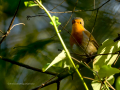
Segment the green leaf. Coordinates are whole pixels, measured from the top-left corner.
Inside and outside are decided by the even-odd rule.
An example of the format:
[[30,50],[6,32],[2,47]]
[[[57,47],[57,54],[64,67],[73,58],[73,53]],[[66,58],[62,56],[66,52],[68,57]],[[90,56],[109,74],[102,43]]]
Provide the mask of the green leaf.
[[42,71],[46,72],[45,71],[45,70],[50,64],[51,63],[47,63],[42,69]]
[[113,75],[112,75],[106,80],[112,85],[113,85],[115,80]]
[[92,85],[91,83],[93,90],[100,90],[101,84],[98,80],[96,80],[92,81]]
[[109,65],[105,65],[101,67],[98,73],[99,77],[102,78],[108,77],[117,73],[120,73],[120,70],[116,68],[114,68]]
[[[59,22],[59,17],[54,16],[52,17],[55,22],[57,27],[62,24]],[[51,25],[53,25],[53,22],[50,22]]]
[[117,47],[120,51],[120,41],[118,41],[117,43]]
[[112,43],[113,43],[115,42],[111,39],[107,39],[101,44],[105,46],[106,46]]
[[48,64],[44,67],[42,69],[44,72],[49,69],[49,68],[53,66],[56,67],[66,68],[70,69],[71,66],[72,68],[72,66],[70,62],[66,56],[66,54],[64,50],[62,50],[62,52],[57,56],[55,58],[50,64]]
[[[99,71],[100,68],[104,65],[112,65],[116,59],[118,55],[119,54],[109,54],[107,53],[114,53],[120,50],[120,41],[116,42],[115,43],[112,39],[108,39],[106,40],[101,44],[103,45],[99,47],[98,52],[97,51],[98,56],[95,57],[93,64],[93,69],[97,71]],[[100,54],[108,54],[108,55],[98,55]]]
[[120,77],[118,77],[116,81],[115,88],[116,86],[116,90],[120,90]]
[[[104,82],[104,84],[100,84],[102,83],[97,79],[93,80],[95,81],[92,81],[91,85],[92,85],[93,90],[110,90],[108,86],[106,86]],[[101,85],[102,85],[102,86],[101,87]]]
[[24,3],[26,7],[30,7],[37,6],[39,5],[37,4],[32,1],[25,1]]

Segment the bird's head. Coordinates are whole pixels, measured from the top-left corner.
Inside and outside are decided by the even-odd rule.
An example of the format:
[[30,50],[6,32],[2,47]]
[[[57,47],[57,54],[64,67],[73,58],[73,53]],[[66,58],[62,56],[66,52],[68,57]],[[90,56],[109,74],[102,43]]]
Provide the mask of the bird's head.
[[75,17],[74,19],[73,17],[72,24],[72,31],[75,32],[80,32],[85,30],[84,27],[84,23],[83,19],[79,17]]
[[83,19],[79,17],[74,17],[76,18],[73,18],[72,22],[72,26],[74,24],[79,24],[83,26],[84,28],[84,23]]

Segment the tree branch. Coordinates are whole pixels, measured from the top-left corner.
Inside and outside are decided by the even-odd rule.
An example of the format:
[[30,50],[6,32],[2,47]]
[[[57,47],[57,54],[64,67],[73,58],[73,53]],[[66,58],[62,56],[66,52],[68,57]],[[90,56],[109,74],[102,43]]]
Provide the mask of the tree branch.
[[[64,75],[63,76],[56,79],[50,82],[48,82],[37,87],[33,89],[30,90],[37,90],[41,88],[45,87],[54,83],[60,82],[61,80],[71,75],[71,74],[68,73]],[[57,90],[59,90],[58,88]]]
[[0,59],[11,63],[22,67],[36,71],[43,73],[49,74],[52,75],[57,75],[57,73],[55,73],[47,71],[44,72],[40,69],[33,67],[30,66],[19,62],[14,61],[10,59],[4,58],[1,56],[0,55]]
[[4,36],[0,42],[0,46],[1,44],[4,40],[9,34],[13,23],[17,14],[20,4],[21,0],[20,0],[16,11],[14,15],[12,20],[11,21],[11,22],[7,31],[4,35]]

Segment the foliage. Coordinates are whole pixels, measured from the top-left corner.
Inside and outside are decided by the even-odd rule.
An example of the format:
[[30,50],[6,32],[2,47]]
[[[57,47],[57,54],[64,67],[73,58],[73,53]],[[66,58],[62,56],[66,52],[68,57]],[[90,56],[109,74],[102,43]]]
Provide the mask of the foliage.
[[[72,67],[72,66],[68,59],[64,50],[63,50],[59,55],[55,57],[55,58],[51,63],[46,65],[42,70],[45,71],[51,67],[52,66],[56,68],[57,67],[59,67],[65,69],[63,68],[68,68],[70,71],[70,67]],[[59,70],[59,72],[60,72],[60,71]]]
[[36,4],[32,1],[27,2],[29,1],[27,1],[23,3],[26,5],[24,6],[29,7],[38,6],[38,4]]
[[[22,44],[16,46],[12,44],[12,46],[16,48],[12,49],[16,52],[11,52],[8,44],[2,46],[6,46],[7,49],[1,50],[1,56],[4,56],[8,58],[12,58],[14,61],[27,62],[27,58],[29,58],[28,61],[32,60],[32,64],[36,62],[36,59],[40,64],[38,65],[44,72],[49,71],[53,71],[57,73],[57,77],[59,78],[63,78],[64,79],[65,77],[73,74],[75,70],[75,68],[77,69],[80,67],[76,64],[74,68],[69,59],[67,55],[65,50],[63,50],[56,56],[55,56],[57,53],[54,54],[52,50],[50,52],[52,53],[47,53],[49,52],[45,49],[55,40],[46,39],[44,40],[38,40],[35,42],[29,42],[27,45],[23,44],[25,42],[21,42]],[[118,76],[117,81],[115,75],[117,75],[117,73],[120,73],[120,71],[118,68],[114,67],[114,62],[117,60],[120,49],[120,43],[119,41],[115,42],[111,39],[108,39],[103,42],[103,38],[107,38],[106,37],[102,37],[103,35],[106,36],[106,34],[105,33],[101,33],[97,39],[104,43],[99,47],[97,55],[94,59],[93,65],[93,69],[90,68],[86,66],[90,72],[91,70],[94,76],[95,77],[91,77],[88,72],[84,70],[90,78],[94,78],[91,83],[93,89],[96,90],[106,90],[104,89],[108,90],[112,87],[110,85],[116,84],[115,85],[116,90],[119,90],[120,83],[120,79]],[[1,61],[1,65],[0,70],[2,71],[0,80],[4,83],[1,84],[0,82],[0,86],[5,86],[7,90],[7,85],[9,89],[11,87],[5,83],[7,81],[7,82],[12,81],[14,82],[19,81],[20,76],[20,74],[23,80],[24,78],[19,72],[19,71],[22,70],[15,66],[17,65],[9,64],[5,63],[7,62]],[[112,32],[115,31],[115,28],[112,28],[113,20],[114,18],[110,16],[112,14],[105,12],[104,13],[103,7],[99,13],[96,24],[95,29],[97,28],[97,30],[93,30],[98,33],[102,32],[101,29],[109,33],[109,37],[113,37],[110,35],[114,33]],[[91,12],[87,11],[89,12],[79,12],[78,15],[82,16],[85,20],[85,24],[87,28],[92,29],[93,23],[90,23],[94,21],[95,14],[92,14],[92,16],[88,21],[88,18],[85,18],[91,16]],[[91,4],[88,5],[87,2],[91,3],[93,1],[91,0],[87,0],[85,1],[79,1],[78,5],[76,7],[76,11],[77,9],[81,9],[83,10],[93,8]],[[57,16],[58,14],[53,15],[52,13],[52,19],[55,23],[57,29],[59,25],[66,23],[66,21],[64,20],[60,22],[59,21],[60,18],[61,20],[61,16],[65,16],[65,14],[61,14],[58,18]],[[21,73],[25,73],[27,71],[28,75],[27,77],[31,75],[32,77],[33,75],[32,73],[33,73],[36,80],[35,83],[42,83],[37,79],[40,78],[44,83],[44,81],[49,79],[47,74],[46,79],[44,79],[40,77],[45,75],[41,75],[34,73],[34,71],[31,73],[28,73],[28,69],[24,72],[20,72]],[[26,7],[29,7],[38,6],[42,8],[41,12],[43,8],[33,1],[25,1],[24,3]],[[68,11],[69,10],[73,9],[73,7],[71,7],[75,1],[70,0],[66,0],[67,4],[70,4],[66,7]],[[67,34],[63,31],[60,30],[56,32],[60,34],[65,34],[64,36],[62,35],[63,40],[65,39],[69,40],[66,38]],[[12,3],[17,3],[12,1],[8,1],[10,2],[10,6],[15,9],[16,5]],[[44,59],[41,57],[41,53],[38,53],[38,50],[43,53],[47,54]],[[7,73],[6,81],[4,81],[2,78],[6,76],[4,74],[6,70],[10,72]],[[9,9],[9,11],[3,13],[7,13],[9,16],[9,12],[13,12],[10,14],[11,16],[14,11],[14,10]],[[27,29],[23,31],[21,35],[26,31],[28,35],[28,31],[29,32],[33,33],[28,29]],[[26,83],[30,80],[32,81],[31,77],[27,78],[25,78]],[[29,8],[27,12],[27,14],[30,10],[34,10],[39,8]],[[26,86],[25,90],[29,88],[32,89],[30,88],[36,87],[36,85],[34,86],[28,87]],[[49,8],[50,1],[45,1],[49,3],[45,6]],[[68,31],[70,27],[71,29],[71,24],[68,25]],[[54,23],[50,21],[50,25],[54,25]],[[95,7],[100,6],[97,2]],[[74,83],[78,81],[82,81],[77,78],[77,79]],[[36,19],[35,19],[37,24],[39,25],[42,23],[38,23]],[[67,85],[71,86],[70,82],[66,85],[67,88]],[[49,23],[49,20],[46,18],[45,20]],[[53,58],[48,61],[48,57]],[[78,83],[80,88],[82,83]],[[26,37],[30,39],[28,40],[31,41],[31,39],[32,38]],[[68,15],[64,18],[68,18],[69,14]],[[75,85],[71,85],[76,87],[78,86],[74,84]],[[83,75],[83,71],[81,76],[86,76],[84,75]],[[72,89],[71,87],[71,90],[75,90],[75,88]],[[36,65],[32,65],[36,67],[38,66]],[[84,83],[87,83],[86,79]],[[63,85],[64,89],[62,89],[62,90],[66,89]],[[35,27],[31,25],[30,27]],[[69,46],[68,44],[64,46]],[[30,58],[33,57],[37,59]],[[105,22],[109,22],[110,23],[105,23]],[[77,13],[75,13],[76,15],[77,17]],[[53,32],[52,30],[52,34],[53,36]],[[55,87],[51,87],[52,89]],[[26,58],[24,57],[29,56]],[[30,63],[26,63],[29,64],[30,66]],[[17,76],[17,79],[13,79],[16,78]],[[65,5],[61,6],[64,7],[64,6]],[[28,21],[28,22],[32,23],[29,21]],[[104,27],[107,26],[107,28]],[[49,61],[51,60],[53,60],[53,61]],[[13,66],[13,68],[10,67]],[[6,15],[1,15],[4,16]]]
[[[111,67],[111,66],[115,61],[118,55],[118,51],[120,50],[120,41],[114,42],[113,40],[109,39],[108,39],[106,40],[101,44],[103,45],[99,47],[98,52],[97,51],[98,56],[96,56],[94,60],[95,60],[93,64],[93,71],[94,69],[97,73],[98,72],[99,81],[98,78],[95,79],[92,83],[93,89],[96,90],[95,84],[98,84],[99,85],[98,90],[100,89],[100,87],[103,83],[100,82],[105,80],[105,82],[108,81],[112,86],[113,82],[109,82],[109,78],[112,77],[112,79],[114,79],[113,75],[117,74],[115,73],[120,73],[120,70],[116,68]],[[102,88],[106,86],[104,84]],[[96,74],[95,76],[96,78],[97,76]],[[108,87],[107,85],[106,87]]]
[[[59,22],[59,17],[53,16],[52,18],[55,22],[57,27],[62,24]],[[51,25],[53,25],[53,22],[50,22]]]

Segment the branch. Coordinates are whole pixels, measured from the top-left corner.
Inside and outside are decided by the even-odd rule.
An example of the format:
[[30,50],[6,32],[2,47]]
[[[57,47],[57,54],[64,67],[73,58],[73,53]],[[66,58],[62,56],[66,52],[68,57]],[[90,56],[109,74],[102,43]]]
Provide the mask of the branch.
[[106,79],[106,82],[112,90],[116,90],[115,89]]
[[35,87],[37,88],[31,89],[32,90],[38,90],[45,86],[46,84],[56,77],[55,75],[54,77],[53,77],[40,86]]
[[13,17],[13,19],[12,19],[8,29],[4,36],[0,42],[0,46],[1,44],[4,40],[9,34],[13,23],[18,11],[20,4],[21,0],[20,0],[16,11]]
[[[59,6],[64,2],[67,0],[63,0],[61,3],[54,7],[49,11],[51,11],[58,7]],[[28,21],[29,19],[30,18],[40,16],[44,16],[46,15],[41,15],[29,16],[28,14],[27,19]],[[46,14],[44,13],[46,12],[42,13],[42,14]],[[41,13],[40,12],[40,14],[41,14]],[[47,15],[47,17],[48,17],[48,16]]]
[[[109,0],[107,1],[97,8],[88,10],[75,10],[74,12],[87,11],[94,11],[99,9],[109,2],[111,0]],[[48,11],[51,13],[72,13],[74,11],[68,11],[60,12],[56,12]]]
[[54,10],[56,8],[61,5],[63,5],[61,4],[67,0],[63,0],[63,1],[52,9],[50,11]]
[[[30,90],[37,90],[41,88],[45,87],[54,83],[60,82],[61,80],[71,75],[71,74],[68,73],[66,74],[65,75],[54,80],[50,82],[45,83],[33,89]],[[50,80],[54,78],[55,77],[51,78]],[[58,88],[58,90],[59,90],[59,89]]]
[[13,25],[10,30],[16,26],[21,24],[24,25],[26,24],[23,23],[20,23]]
[[77,0],[74,7],[72,11],[72,13],[69,19],[63,28],[64,29],[67,25],[71,19],[74,11],[75,11],[76,5],[77,7],[78,0]]
[[[49,12],[52,13],[71,13],[75,12],[88,11],[94,11],[99,9],[109,2],[111,0],[109,0],[107,1],[97,8],[88,10],[79,10],[69,11],[57,12],[52,12],[51,10],[53,10],[52,8]],[[28,19],[33,17],[37,17],[42,15],[36,15],[34,16],[27,16]],[[44,13],[43,12],[43,14],[44,14]]]
[[0,31],[3,35],[4,33],[0,30]]
[[57,84],[57,90],[60,90],[60,81],[58,81]]
[[43,73],[49,74],[52,75],[57,75],[57,73],[55,73],[47,71],[44,72],[40,69],[33,67],[30,66],[19,62],[14,61],[10,59],[4,58],[1,56],[0,55],[0,59],[11,63],[22,67],[36,71]]
[[116,59],[117,60],[115,60],[113,65],[115,65],[120,55],[120,53],[118,53],[118,55]]

